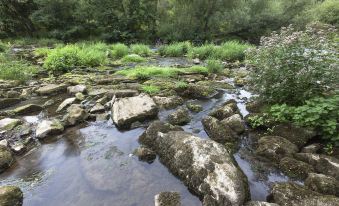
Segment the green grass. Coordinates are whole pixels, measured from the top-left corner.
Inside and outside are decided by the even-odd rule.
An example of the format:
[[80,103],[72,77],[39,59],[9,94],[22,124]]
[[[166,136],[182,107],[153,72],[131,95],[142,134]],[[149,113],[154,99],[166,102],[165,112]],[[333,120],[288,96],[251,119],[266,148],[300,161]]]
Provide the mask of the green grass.
[[211,58],[214,54],[215,56],[217,46],[213,44],[207,44],[197,47],[191,47],[188,52],[188,56],[193,59],[193,58],[206,59]]
[[208,65],[206,66],[207,68],[210,73],[219,73],[223,70],[223,66],[221,61],[219,60],[214,59],[211,59],[207,60],[206,64]]
[[137,54],[141,56],[146,57],[150,56],[152,53],[152,52],[149,46],[148,45],[140,44],[133,44],[129,47],[131,48],[131,52],[135,54]]
[[191,46],[190,42],[177,42],[169,45],[164,45],[160,47],[158,51],[161,56],[176,57],[181,57],[187,54],[188,51]]
[[37,68],[33,66],[28,64],[27,62],[14,60],[8,60],[8,57],[7,57],[2,54],[0,56],[0,79],[5,80],[17,80],[21,82],[31,79],[34,74],[37,73],[38,69]]
[[148,94],[152,95],[157,93],[160,92],[160,87],[152,85],[144,85],[146,86],[142,86],[142,91]]
[[112,57],[115,59],[123,58],[124,56],[128,55],[129,51],[128,45],[127,47],[126,45],[119,43],[112,45],[111,50],[112,48],[111,53]]
[[40,48],[36,48],[33,53],[34,53],[35,56],[40,57],[47,57],[48,55],[51,51],[51,49],[47,47],[42,47]]
[[0,42],[0,53],[5,52],[8,50],[9,46],[9,45],[1,41]]
[[116,72],[116,74],[124,75],[131,78],[143,79],[147,79],[153,77],[165,77],[163,78],[170,77],[175,77],[179,75],[177,74],[184,73],[197,73],[206,74],[208,73],[208,69],[204,67],[200,67],[196,66],[188,68],[182,68],[162,67],[156,67],[152,66],[154,67],[138,67],[131,69],[127,69]]
[[107,59],[108,46],[102,43],[95,43],[87,44],[82,43],[78,44],[72,44],[61,47],[58,47],[50,51],[47,56],[44,63],[44,68],[53,72],[66,72],[72,70],[74,67],[81,66],[93,67],[102,65],[107,63],[108,57]]
[[146,60],[145,58],[137,54],[129,54],[131,55],[124,56],[121,60],[121,62],[126,63],[138,63],[145,62]]
[[188,83],[184,81],[178,81],[177,83],[176,81],[175,88],[180,89],[186,89],[188,87]]

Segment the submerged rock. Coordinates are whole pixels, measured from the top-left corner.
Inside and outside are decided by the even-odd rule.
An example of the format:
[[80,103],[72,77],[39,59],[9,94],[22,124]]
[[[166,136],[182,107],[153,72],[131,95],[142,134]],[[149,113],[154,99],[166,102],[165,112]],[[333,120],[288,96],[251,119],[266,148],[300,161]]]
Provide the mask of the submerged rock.
[[181,108],[168,115],[168,120],[170,124],[175,125],[184,125],[190,122],[191,121],[190,117],[189,112],[188,110],[184,108]]
[[114,101],[112,108],[112,119],[115,124],[120,128],[126,128],[130,127],[131,124],[137,121],[144,121],[148,118],[154,118],[158,113],[158,109],[155,103],[151,97],[145,94],[143,94],[134,97],[120,98]]
[[181,206],[181,198],[179,193],[177,192],[161,192],[155,196],[155,206]]
[[42,139],[49,136],[50,135],[55,135],[63,133],[64,127],[59,120],[55,119],[56,120],[45,120],[38,124],[36,131],[36,136],[38,139]]
[[82,122],[87,119],[88,115],[88,114],[85,110],[81,108],[81,106],[77,104],[72,104],[67,110],[68,113],[65,115],[64,120],[65,120],[67,125],[72,126]]
[[17,108],[16,108],[12,111],[17,115],[24,115],[28,114],[37,113],[43,110],[43,107],[42,107],[38,105],[33,104],[29,104],[27,105],[21,106]]
[[222,145],[210,140],[204,140],[189,133],[178,131],[171,131],[167,134],[159,133],[155,141],[155,145],[156,151],[159,156],[162,163],[167,166],[172,173],[180,178],[189,188],[191,190],[203,199],[203,205],[230,205],[239,206],[244,204],[249,197],[249,193],[247,185],[247,180],[243,173],[237,166],[231,154]]
[[257,154],[266,157],[266,158],[277,162],[281,159],[286,156],[292,156],[293,154],[298,152],[298,147],[286,139],[282,137],[276,136],[264,136],[259,139],[258,143],[258,147],[256,151]]
[[2,119],[0,121],[0,130],[2,130],[6,131],[14,129],[15,127],[21,123],[22,122],[18,119],[6,118]]
[[311,190],[327,195],[332,195],[339,196],[339,183],[335,178],[321,174],[311,173],[310,172],[306,180],[305,181],[305,186]]
[[227,125],[223,124],[217,119],[213,117],[207,116],[202,121],[203,126],[206,132],[211,139],[217,142],[222,143],[233,142],[237,140],[237,138],[235,134],[231,128]]
[[149,162],[147,163],[152,163],[156,158],[156,153],[152,150],[143,146],[138,147],[134,152],[134,156],[135,155],[140,159],[138,160]]
[[23,203],[23,193],[20,189],[20,188],[13,186],[1,186],[0,189],[0,205],[3,206],[21,206]]
[[271,194],[269,198],[272,202],[279,204],[281,206],[290,206],[294,205],[299,206],[339,206],[339,198],[332,196],[328,196],[309,190],[304,187],[294,183],[275,183],[272,190]]
[[12,154],[8,147],[1,145],[0,146],[0,173],[4,172],[5,170],[11,166],[14,161],[13,155]]
[[38,89],[37,91],[36,89],[36,93],[37,93],[41,95],[52,95],[54,94],[66,92],[67,86],[68,85],[62,84],[58,85],[54,84],[51,84],[47,85]]
[[56,112],[60,112],[64,110],[71,105],[74,104],[77,99],[75,97],[73,98],[68,98],[63,101],[59,106],[56,111]]
[[313,172],[315,171],[311,165],[301,161],[288,157],[283,157],[285,158],[282,158],[279,164],[279,166],[282,170],[284,172],[289,176],[291,177],[295,177],[305,179],[308,175],[308,173]]

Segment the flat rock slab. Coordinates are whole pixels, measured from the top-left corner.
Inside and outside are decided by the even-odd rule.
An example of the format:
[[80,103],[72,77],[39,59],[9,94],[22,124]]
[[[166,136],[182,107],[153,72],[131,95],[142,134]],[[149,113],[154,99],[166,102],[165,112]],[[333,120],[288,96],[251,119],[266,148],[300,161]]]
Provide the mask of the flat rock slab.
[[60,112],[66,109],[66,108],[74,103],[76,102],[74,101],[78,100],[74,97],[75,98],[68,98],[63,101],[59,106],[56,111],[56,112]]
[[43,107],[42,107],[38,105],[33,104],[30,104],[22,106],[16,108],[13,110],[14,114],[19,115],[24,115],[28,114],[37,113],[43,110]]
[[19,124],[20,124],[21,121],[19,119],[3,118],[5,119],[1,119],[0,122],[0,130],[11,130]]
[[158,112],[158,109],[155,103],[151,97],[145,94],[141,94],[141,95],[133,97],[124,98],[120,98],[114,101],[112,108],[112,119],[115,124],[120,128],[126,128],[130,127],[131,124],[137,121],[143,121],[147,119],[148,118],[152,118],[156,116]]
[[123,89],[121,90],[111,90],[106,93],[108,94],[106,94],[109,99],[113,98],[114,95],[117,98],[131,97],[139,95],[139,91],[130,89]]
[[0,99],[0,109],[4,109],[5,108],[10,107],[20,102],[22,100],[18,98],[2,98],[4,99]]
[[171,131],[168,133],[158,133],[155,143],[156,152],[159,156],[162,163],[167,166],[172,173],[180,178],[189,188],[191,190],[203,199],[203,205],[209,205],[222,206],[226,205],[239,206],[244,204],[248,198],[249,194],[246,177],[237,166],[232,156],[223,145],[217,143],[211,140],[204,140],[187,132],[179,131]]
[[60,121],[58,120],[45,120],[38,124],[36,131],[36,136],[38,139],[42,139],[45,138],[50,135],[54,135],[59,134],[63,132],[64,128]]
[[50,95],[60,93],[66,92],[67,88],[67,85],[63,84],[58,85],[56,84],[51,84],[47,85],[38,89],[37,91],[36,89],[36,93],[38,93],[40,95]]

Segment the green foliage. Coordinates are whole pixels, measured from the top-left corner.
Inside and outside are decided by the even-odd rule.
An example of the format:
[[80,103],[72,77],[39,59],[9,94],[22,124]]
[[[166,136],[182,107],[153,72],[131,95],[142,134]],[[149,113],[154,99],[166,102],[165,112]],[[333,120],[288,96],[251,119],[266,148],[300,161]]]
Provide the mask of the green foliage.
[[118,59],[123,57],[127,55],[128,55],[129,51],[129,50],[128,46],[127,46],[123,44],[120,43],[112,45],[112,49],[111,54],[114,59]]
[[177,83],[176,81],[175,88],[180,89],[186,89],[188,87],[188,83],[184,81],[178,81]]
[[50,71],[55,72],[65,72],[71,70],[75,67],[80,66],[88,66],[93,67],[101,65],[106,63],[107,59],[107,46],[101,43],[94,44],[73,44],[67,45],[63,47],[58,47],[50,51],[47,56],[44,63],[44,67]]
[[123,63],[138,63],[145,62],[146,60],[145,58],[137,54],[132,54],[124,56],[121,60]]
[[7,51],[8,47],[8,45],[0,41],[0,53]]
[[221,61],[220,60],[210,59],[208,60],[207,61],[207,68],[210,73],[220,73],[223,69],[224,68]]
[[256,67],[251,74],[251,80],[252,86],[264,101],[271,103],[285,103],[293,105],[298,105],[303,104],[305,100],[309,99],[315,96],[319,96],[333,88],[338,79],[336,43],[332,40],[335,35],[335,30],[329,26],[311,25],[304,31],[295,31],[293,27],[283,28],[280,33],[274,33],[269,37],[262,38],[261,44],[257,49],[253,49],[248,52],[247,57],[248,62]]
[[17,80],[21,82],[31,79],[34,74],[39,70],[35,67],[28,64],[27,62],[14,60],[8,60],[8,57],[3,57],[5,56],[0,55],[0,79],[7,80]]
[[194,67],[186,68],[182,68],[162,67],[138,67],[131,69],[127,69],[116,72],[116,74],[124,75],[129,77],[132,78],[142,79],[146,79],[154,77],[176,77],[178,74],[183,73],[197,73],[204,74],[208,73],[208,69],[204,67],[196,66],[192,66]]
[[325,1],[321,3],[318,7],[315,7],[314,11],[313,11],[318,21],[339,26],[339,1],[337,0],[325,0]]
[[130,46],[132,53],[137,54],[141,56],[146,57],[150,56],[152,52],[149,46],[148,45],[140,44],[134,44]]
[[143,93],[144,92],[148,94],[153,95],[159,92],[160,92],[160,88],[158,86],[150,85],[144,85],[146,86],[142,86]]
[[217,50],[215,45],[213,44],[205,44],[199,47],[191,47],[188,52],[188,56],[191,58],[195,58],[204,59],[213,58],[215,55]]
[[187,54],[188,51],[191,46],[190,42],[177,42],[168,45],[164,45],[160,47],[158,51],[161,56],[176,57],[181,57]]
[[33,53],[34,53],[35,56],[40,57],[47,57],[48,55],[51,51],[51,49],[46,47],[42,47],[40,48],[36,48]]

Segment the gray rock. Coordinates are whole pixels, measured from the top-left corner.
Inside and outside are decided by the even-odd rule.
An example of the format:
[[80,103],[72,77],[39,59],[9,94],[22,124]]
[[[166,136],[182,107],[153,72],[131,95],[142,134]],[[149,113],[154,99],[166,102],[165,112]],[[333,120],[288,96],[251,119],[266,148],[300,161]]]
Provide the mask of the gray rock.
[[141,95],[133,97],[121,98],[116,99],[113,104],[112,107],[112,119],[115,124],[120,128],[126,128],[130,127],[131,124],[137,121],[143,121],[147,119],[148,118],[154,118],[158,113],[158,109],[155,103],[151,97],[145,94],[141,94]]
[[97,122],[101,121],[105,121],[109,119],[109,114],[105,113],[101,113],[103,114],[96,114],[95,117],[96,115],[96,120]]
[[297,153],[293,155],[295,156],[294,157],[299,160],[307,163],[313,166],[314,167],[316,167],[317,163],[320,159],[320,155],[319,154],[307,153]]
[[153,99],[157,105],[161,108],[170,109],[176,108],[177,106],[182,105],[184,101],[183,100],[181,97],[175,96],[166,97],[154,96]]
[[83,101],[85,99],[85,95],[81,93],[77,93],[76,92],[75,97],[78,101]]
[[5,170],[11,166],[14,161],[13,155],[12,154],[10,150],[6,146],[0,145],[0,173],[4,172]]
[[106,93],[108,94],[106,94],[109,99],[111,99],[115,96],[116,98],[120,98],[131,97],[138,96],[139,94],[140,93],[136,90],[128,89],[124,89],[120,90],[111,90]]
[[179,193],[177,192],[161,192],[155,196],[155,206],[181,206],[181,198]]
[[109,90],[105,89],[101,88],[103,89],[96,89],[89,91],[88,95],[91,96],[101,96],[105,95],[108,91]]
[[137,156],[140,159],[138,160],[149,162],[147,163],[152,163],[156,158],[156,153],[152,150],[146,147],[142,146],[139,147],[135,150],[133,154]]
[[51,99],[47,101],[43,104],[43,108],[46,108],[51,106],[56,102],[52,99]]
[[189,110],[193,112],[196,112],[197,113],[202,111],[203,109],[203,107],[201,105],[192,103],[187,103],[186,105]]
[[23,203],[23,193],[20,189],[20,188],[13,186],[1,186],[0,189],[0,205],[3,206],[21,206]]
[[305,186],[309,189],[326,195],[330,195],[339,196],[339,183],[335,178],[321,174],[311,173],[310,172],[306,180],[305,181]]
[[292,156],[293,154],[298,152],[298,147],[286,139],[282,137],[276,136],[264,136],[259,139],[258,143],[258,147],[256,151],[257,154],[266,157],[266,158],[274,161],[277,162],[281,159],[286,156]]
[[22,94],[21,93],[17,91],[11,90],[12,91],[8,91],[6,96],[9,98],[13,98],[18,97]]
[[258,201],[249,201],[251,202],[247,202],[244,206],[279,206],[279,205],[275,203],[271,203]]
[[322,150],[322,145],[318,143],[315,143],[304,147],[303,149],[302,147],[301,153],[317,153],[321,148]]
[[77,104],[72,104],[67,110],[68,113],[65,115],[64,119],[66,123],[68,126],[72,126],[82,122],[86,120],[88,116],[88,114],[85,110],[81,108],[81,106]]
[[39,139],[43,139],[51,135],[55,135],[60,134],[64,131],[64,127],[60,121],[56,119],[54,120],[45,120],[38,124],[36,131],[36,137]]
[[218,120],[222,120],[229,117],[233,115],[235,111],[232,107],[232,106],[227,104],[223,106],[212,111],[209,115],[210,116],[217,118]]
[[5,118],[3,119],[1,119],[0,122],[0,130],[2,130],[6,131],[14,129],[17,125],[21,124],[21,121],[19,119]]
[[339,160],[333,157],[322,155],[321,155],[319,160],[317,162],[316,166],[316,170],[321,173],[331,176],[339,180]]
[[244,132],[245,131],[245,127],[241,117],[239,114],[235,114],[221,121],[222,124],[226,124],[227,125],[234,131],[238,134],[240,134]]
[[10,107],[20,102],[22,100],[18,98],[2,98],[4,99],[0,99],[0,109],[4,109],[5,108]]
[[234,132],[228,125],[222,124],[221,123],[219,120],[213,117],[207,116],[202,121],[202,123],[204,127],[204,129],[210,138],[215,141],[221,143],[233,142],[237,140],[239,140],[238,139]]
[[77,93],[85,93],[87,91],[87,87],[84,85],[77,85],[75,86],[71,86],[67,87],[67,92],[70,94],[75,95]]
[[22,106],[16,108],[13,110],[14,114],[19,115],[25,115],[35,113],[37,113],[43,110],[43,107],[42,107],[38,105],[33,104],[30,104]]
[[290,177],[297,178],[306,179],[308,175],[308,173],[313,172],[314,172],[314,168],[309,164],[306,163],[302,161],[299,161],[293,158],[289,157],[285,157],[283,158],[282,158],[279,164],[280,169],[286,174]]
[[294,205],[299,206],[339,206],[339,199],[334,196],[328,196],[309,190],[304,187],[294,183],[275,183],[272,190],[271,194],[269,198],[272,202],[279,204],[281,206],[290,206]]
[[76,102],[76,98],[75,97],[73,98],[68,98],[63,101],[59,106],[56,111],[58,113],[64,110],[68,107]]
[[19,141],[17,141],[13,143],[10,146],[10,147],[14,154],[19,155],[21,155],[27,151],[27,147],[26,146],[23,142]]
[[0,141],[0,146],[3,146],[8,147],[9,145],[7,140],[5,139],[4,139]]
[[283,137],[299,147],[300,148],[301,148],[312,138],[317,134],[312,130],[295,126],[291,124],[281,124],[274,127],[273,130],[272,134],[274,135]]
[[47,85],[38,89],[37,91],[36,89],[36,93],[38,93],[40,95],[50,95],[66,92],[67,88],[67,85],[63,84],[58,85],[54,84],[50,84],[48,85]]
[[100,113],[105,111],[105,108],[102,104],[98,103],[97,104],[93,106],[93,107],[90,111],[91,115],[92,114]]
[[233,205],[235,206],[244,204],[249,197],[249,193],[247,185],[247,180],[243,173],[237,166],[231,154],[226,150],[224,146],[211,140],[204,140],[189,133],[178,131],[171,131],[166,134],[162,133],[158,133],[155,143],[156,152],[159,156],[162,163],[166,165],[173,174],[177,176],[196,194],[203,199],[203,205]]
[[175,125],[184,125],[190,122],[191,121],[190,117],[189,112],[186,108],[179,108],[179,109],[172,113],[168,115],[168,120],[170,124]]

